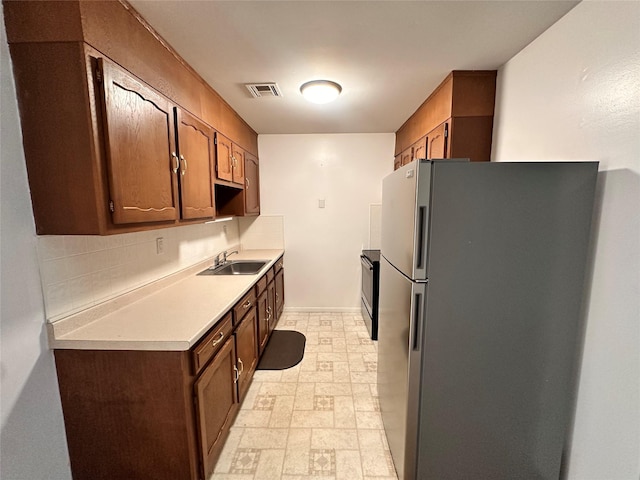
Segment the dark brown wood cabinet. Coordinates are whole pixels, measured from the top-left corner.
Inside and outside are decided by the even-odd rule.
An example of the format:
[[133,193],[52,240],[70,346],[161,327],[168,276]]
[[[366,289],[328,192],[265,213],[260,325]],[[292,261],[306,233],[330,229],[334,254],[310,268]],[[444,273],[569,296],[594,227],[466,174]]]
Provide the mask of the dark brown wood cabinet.
[[449,122],[444,122],[427,134],[427,155],[423,158],[432,159],[445,159],[450,158],[448,149],[449,141],[448,143],[449,133]]
[[[193,377],[189,352],[62,350],[54,351],[71,468],[74,480],[99,480],[152,478],[159,480],[197,480],[203,478],[198,452],[197,424],[193,390]],[[214,394],[210,389],[202,395]],[[206,421],[210,421],[209,415],[205,413]]]
[[244,154],[245,154],[244,150],[235,144],[232,144],[232,182],[244,186],[245,181],[244,172]]
[[265,290],[261,292],[257,300],[257,318],[258,324],[257,328],[258,352],[260,356],[265,348],[269,338],[270,328],[269,330],[270,313],[267,292],[265,285]]
[[[206,221],[216,213],[214,163],[204,161],[211,148],[209,127],[230,140],[228,155],[237,159],[226,167],[230,176],[225,181],[239,190],[244,189],[244,163],[238,159],[245,151],[257,156],[257,135],[205,81],[125,2],[69,0],[63,3],[35,0],[28,2],[4,2],[4,15],[16,84],[27,170],[37,233],[57,235],[74,234],[104,235],[176,226],[183,222]],[[189,116],[190,132],[181,121]],[[244,207],[234,207],[234,214],[243,214]],[[234,154],[233,145],[242,152]],[[173,111],[178,107],[178,119]]]
[[[110,206],[114,223],[120,224],[175,220],[178,213],[177,157],[175,152],[173,106],[168,100],[112,63],[99,58],[96,74],[102,80],[104,132],[110,191]],[[177,163],[173,170],[171,160]]]
[[238,395],[241,402],[244,398],[247,390],[250,384],[257,365],[258,353],[257,330],[257,322],[256,307],[252,306],[248,312],[244,317],[236,329],[235,337],[236,341],[238,378]]
[[[396,133],[396,142],[394,164],[394,170],[417,158],[437,159],[460,158],[468,158],[472,161],[490,161],[496,81],[496,71],[452,71]],[[405,156],[410,152],[410,160],[406,161]]]
[[116,351],[94,350],[54,350],[73,477],[77,480],[147,478],[162,480],[203,480],[209,478],[222,449],[230,427],[251,383],[260,356],[276,323],[276,311],[282,312],[284,300],[283,257],[188,351]]
[[216,173],[217,179],[232,182],[233,180],[233,165],[232,142],[226,137],[218,132],[215,133],[216,152]]
[[228,432],[239,406],[239,400],[237,384],[238,378],[237,357],[234,338],[229,338],[217,354],[212,362],[208,365],[194,385],[195,398],[197,415],[199,448],[202,465],[203,478],[209,478],[221,451]]
[[267,289],[268,316],[269,320],[269,335],[274,330],[277,324],[278,319],[276,309],[276,288],[275,279],[268,284]]
[[244,190],[245,198],[245,202],[244,215],[259,215],[260,213],[259,171],[259,165],[258,158],[248,152],[245,152],[244,159],[244,163],[245,169],[244,173],[245,177],[245,186]]
[[427,149],[429,136],[424,136],[419,140],[412,146],[413,152],[413,156],[412,154],[413,159],[422,159],[427,158]]
[[177,156],[174,169],[178,169],[180,188],[181,218],[188,219],[213,218],[215,213],[213,186],[214,179],[213,170],[215,150],[213,129],[201,120],[182,109],[176,107]]
[[285,298],[284,295],[284,270],[281,270],[276,273],[275,278],[275,303],[276,321],[279,319],[283,311]]

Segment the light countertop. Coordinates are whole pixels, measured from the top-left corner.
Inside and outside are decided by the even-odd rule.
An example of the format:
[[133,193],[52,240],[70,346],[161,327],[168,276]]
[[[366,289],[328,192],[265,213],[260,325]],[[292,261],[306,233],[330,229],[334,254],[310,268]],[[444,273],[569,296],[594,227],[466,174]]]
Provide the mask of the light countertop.
[[264,260],[268,262],[256,275],[227,275],[215,276],[209,275],[197,276],[195,271],[173,282],[165,282],[154,291],[133,302],[88,322],[77,322],[77,328],[55,328],[55,324],[49,324],[49,344],[52,349],[140,350],[173,351],[187,351],[233,307],[238,300],[268,271],[283,254],[284,250],[244,250],[229,260]]

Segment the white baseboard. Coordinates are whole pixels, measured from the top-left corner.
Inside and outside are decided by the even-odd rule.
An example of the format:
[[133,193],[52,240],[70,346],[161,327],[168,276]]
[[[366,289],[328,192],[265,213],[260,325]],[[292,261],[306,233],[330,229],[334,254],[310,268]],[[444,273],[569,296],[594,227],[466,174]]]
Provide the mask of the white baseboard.
[[358,313],[361,311],[360,307],[286,307],[285,305],[284,312],[294,313],[295,312],[303,313],[305,312],[312,313],[318,312],[339,313]]

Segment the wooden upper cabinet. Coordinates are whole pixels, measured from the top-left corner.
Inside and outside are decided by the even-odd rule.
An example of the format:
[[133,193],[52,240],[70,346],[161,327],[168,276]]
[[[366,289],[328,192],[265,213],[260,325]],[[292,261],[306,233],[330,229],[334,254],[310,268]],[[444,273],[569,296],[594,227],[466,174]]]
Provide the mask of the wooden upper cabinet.
[[[38,235],[108,235],[176,226],[182,221],[206,221],[217,213],[218,185],[233,191],[220,194],[224,200],[234,201],[221,209],[233,215],[243,215],[244,164],[241,159],[243,152],[234,153],[233,144],[257,156],[257,135],[219,95],[169,46],[152,29],[126,2],[84,1],[68,0],[64,2],[37,1],[4,3],[6,27],[20,112],[22,135],[36,230]],[[211,128],[225,133],[214,150],[210,142]],[[187,160],[176,169],[180,154]]]
[[215,133],[216,153],[216,177],[221,180],[229,181],[229,182],[233,181],[232,143],[228,138],[218,132]]
[[244,186],[245,181],[244,172],[245,168],[244,163],[245,165],[244,159],[245,153],[243,149],[232,143],[232,179],[233,183],[239,184]]
[[427,158],[427,149],[428,139],[426,135],[419,140],[412,146],[413,150],[413,159],[423,159]]
[[444,159],[449,158],[448,152],[449,122],[444,122],[428,134],[428,149],[426,158],[431,159]]
[[244,161],[245,169],[245,215],[259,215],[260,211],[259,173],[259,163],[257,157],[245,151]]
[[496,71],[452,71],[405,123],[396,132],[395,154],[398,155],[412,147],[414,151],[411,159],[422,158],[468,158],[472,161],[489,161],[491,154],[492,130],[496,83]]
[[211,218],[215,215],[213,186],[213,170],[215,153],[214,132],[212,128],[194,116],[179,108],[176,108],[177,140],[179,162],[181,209],[181,215],[183,219]]
[[177,174],[171,166],[175,150],[174,135],[173,105],[165,98],[137,80],[122,69],[107,61],[99,58],[98,67],[101,71],[103,90],[103,118],[111,207],[114,224],[138,223],[175,220],[177,216]]
[[409,147],[401,153],[401,166],[403,166],[409,163],[413,160],[413,148]]

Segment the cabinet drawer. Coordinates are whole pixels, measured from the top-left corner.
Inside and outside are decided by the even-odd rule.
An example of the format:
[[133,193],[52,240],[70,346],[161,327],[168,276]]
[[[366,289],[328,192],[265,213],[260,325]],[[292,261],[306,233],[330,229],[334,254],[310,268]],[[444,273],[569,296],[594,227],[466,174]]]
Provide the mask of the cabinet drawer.
[[234,325],[238,325],[244,316],[250,311],[251,307],[256,306],[256,296],[255,289],[251,289],[239,302],[237,302],[233,309],[233,315]]
[[279,272],[283,267],[284,258],[282,257],[280,257],[275,264],[274,269],[275,267],[275,273]]
[[230,311],[194,348],[192,354],[192,359],[196,375],[218,351],[224,344],[227,339],[231,337],[233,329],[232,315]]
[[271,267],[267,272],[266,275],[267,279],[267,283],[271,283],[274,279],[275,273],[275,267]]
[[267,285],[267,276],[265,275],[259,279],[256,284],[256,296],[260,296],[266,289]]

